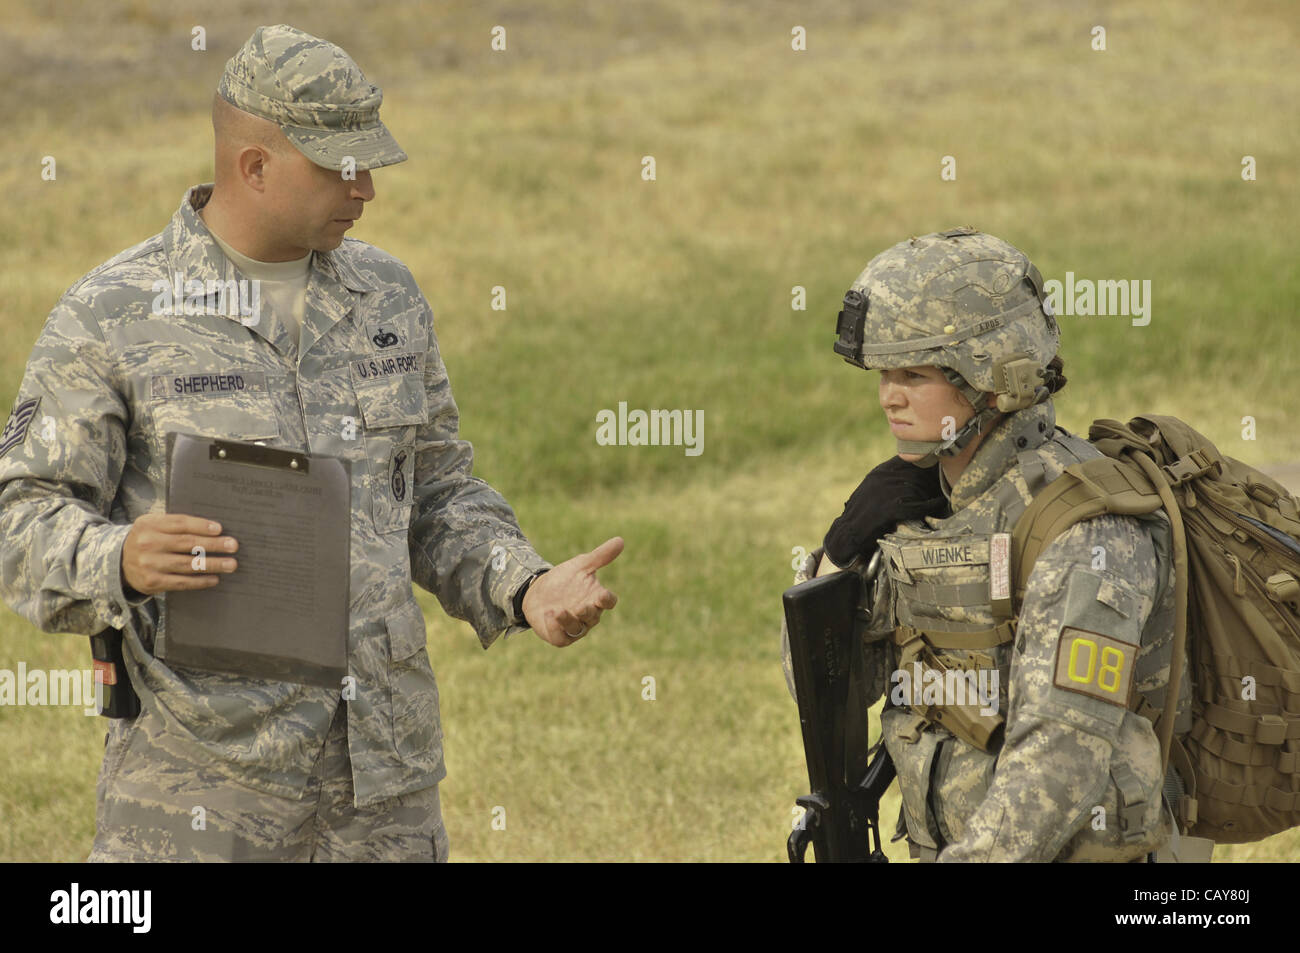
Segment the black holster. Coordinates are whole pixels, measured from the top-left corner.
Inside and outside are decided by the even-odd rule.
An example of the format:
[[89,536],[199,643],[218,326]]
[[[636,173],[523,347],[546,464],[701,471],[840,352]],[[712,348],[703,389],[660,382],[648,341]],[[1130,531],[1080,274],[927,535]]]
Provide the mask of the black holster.
[[99,714],[111,718],[135,718],[140,712],[139,698],[132,686],[124,662],[122,645],[123,633],[120,629],[110,628],[90,637],[97,687],[102,683],[103,706]]

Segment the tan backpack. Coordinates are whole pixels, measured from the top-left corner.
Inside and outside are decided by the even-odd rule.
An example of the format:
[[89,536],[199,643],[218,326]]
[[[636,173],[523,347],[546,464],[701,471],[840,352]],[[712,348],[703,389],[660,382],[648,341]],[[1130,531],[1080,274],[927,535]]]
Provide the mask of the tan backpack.
[[[1094,421],[1088,439],[1106,456],[1074,465],[1037,495],[1013,529],[1011,557],[1012,589],[1018,609],[1035,560],[1047,545],[1077,521],[1106,513],[1139,515],[1163,509],[1171,521],[1176,611],[1174,648],[1165,708],[1161,711],[1139,696],[1135,709],[1153,718],[1166,770],[1171,760],[1187,788],[1171,792],[1182,833],[1228,843],[1258,840],[1300,824],[1300,501],[1274,480],[1217,450],[1209,440],[1177,418],[1151,415],[1133,418],[1127,426],[1108,419]],[[1193,726],[1185,736],[1173,738],[1183,660],[1190,653]]]

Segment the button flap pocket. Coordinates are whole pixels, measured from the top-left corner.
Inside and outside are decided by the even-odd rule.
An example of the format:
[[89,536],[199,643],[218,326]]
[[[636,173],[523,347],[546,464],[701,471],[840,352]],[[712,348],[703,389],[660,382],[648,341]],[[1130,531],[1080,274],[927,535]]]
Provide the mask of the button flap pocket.
[[386,623],[389,635],[391,658],[395,660],[406,659],[422,650],[426,649],[426,628],[423,615],[417,603],[409,602],[392,614]]
[[428,402],[424,385],[422,352],[392,355],[377,355],[350,363],[350,373],[366,429],[370,429],[426,423],[428,419]]

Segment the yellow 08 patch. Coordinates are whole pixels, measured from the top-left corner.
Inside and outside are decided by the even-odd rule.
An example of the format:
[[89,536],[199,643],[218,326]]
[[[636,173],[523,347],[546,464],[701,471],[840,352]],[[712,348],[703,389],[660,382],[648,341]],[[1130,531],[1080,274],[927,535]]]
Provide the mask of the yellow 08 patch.
[[1124,707],[1128,707],[1135,657],[1138,647],[1107,636],[1078,629],[1067,627],[1062,630],[1057,649],[1054,683],[1056,687],[1083,694]]

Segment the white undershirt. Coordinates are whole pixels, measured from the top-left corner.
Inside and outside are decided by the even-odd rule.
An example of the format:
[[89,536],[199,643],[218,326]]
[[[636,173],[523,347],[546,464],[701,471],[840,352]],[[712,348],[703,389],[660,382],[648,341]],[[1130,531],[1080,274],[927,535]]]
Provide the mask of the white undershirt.
[[270,311],[283,325],[297,348],[300,340],[300,330],[305,307],[305,293],[310,268],[311,252],[299,259],[281,262],[263,262],[249,258],[228,245],[208,226],[209,231],[226,256],[246,278],[259,281],[260,307],[270,306]]

